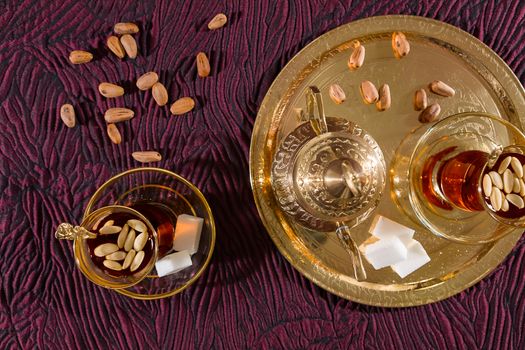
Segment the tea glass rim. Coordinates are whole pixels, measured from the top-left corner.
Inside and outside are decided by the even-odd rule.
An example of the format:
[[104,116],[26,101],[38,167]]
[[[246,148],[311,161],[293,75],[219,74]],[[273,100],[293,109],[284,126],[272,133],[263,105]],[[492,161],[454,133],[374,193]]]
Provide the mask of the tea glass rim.
[[[427,130],[420,136],[411,153],[408,164],[408,168],[411,169],[413,164],[414,164],[417,152],[420,148],[427,140],[432,132],[440,127],[444,124],[450,123],[450,120],[455,119],[459,119],[465,117],[482,117],[490,119],[505,126],[520,135],[525,139],[525,133],[509,121],[489,113],[472,111],[470,112],[464,112],[453,114],[442,119],[429,126]],[[483,240],[471,241],[459,240],[444,234],[436,232],[431,228],[427,227],[432,233],[444,238],[458,243],[471,244],[481,244],[495,241],[509,234],[511,230],[504,231],[504,232],[489,239]],[[488,206],[486,202],[482,200],[482,204],[486,212],[495,220],[505,225],[517,228],[524,227],[511,224],[512,219],[508,219],[497,216]],[[478,192],[481,196],[482,187],[481,180],[488,163],[483,166],[483,167],[478,180]],[[409,192],[409,199],[412,204],[413,202],[413,195]],[[415,211],[417,217],[419,218],[419,213]],[[503,153],[504,147],[498,156]],[[422,222],[425,227],[426,225]]]
[[[144,294],[140,294],[124,289],[115,289],[117,292],[135,299],[146,300],[154,300],[169,297],[178,294],[196,282],[206,270],[211,260],[215,248],[216,238],[216,227],[215,222],[211,208],[208,202],[202,193],[193,183],[176,173],[166,169],[155,167],[139,167],[126,170],[115,175],[110,178],[97,188],[97,189],[92,195],[84,211],[84,218],[93,210],[94,204],[102,192],[115,182],[124,177],[135,173],[146,172],[157,172],[174,178],[190,188],[197,196],[203,205],[209,217],[210,233],[210,247],[206,259],[200,269],[196,272],[194,276],[181,286],[173,290],[164,293],[152,295]],[[154,278],[161,278],[159,277],[151,277]]]

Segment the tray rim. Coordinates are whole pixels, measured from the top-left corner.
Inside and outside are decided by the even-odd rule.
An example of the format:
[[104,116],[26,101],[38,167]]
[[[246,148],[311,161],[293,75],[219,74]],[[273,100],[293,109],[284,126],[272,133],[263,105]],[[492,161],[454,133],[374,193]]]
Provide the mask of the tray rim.
[[[322,266],[314,266],[307,260],[294,258],[288,250],[294,242],[283,240],[279,232],[281,228],[273,227],[267,218],[263,208],[263,204],[259,197],[265,186],[257,175],[257,171],[263,172],[258,166],[261,158],[255,150],[257,143],[262,144],[257,137],[257,133],[261,132],[262,114],[269,111],[267,105],[273,104],[272,95],[279,89],[279,85],[288,73],[294,69],[299,57],[323,40],[335,36],[340,32],[350,32],[359,25],[367,25],[374,22],[397,22],[405,25],[418,23],[441,27],[449,35],[453,34],[471,42],[493,60],[493,65],[505,71],[508,84],[516,86],[518,90],[509,92],[513,92],[515,97],[521,97],[520,104],[516,105],[513,99],[517,114],[525,115],[525,92],[519,80],[501,57],[494,52],[491,48],[469,33],[455,26],[436,20],[424,17],[407,15],[389,15],[364,18],[341,25],[316,38],[297,53],[285,66],[277,76],[268,90],[259,108],[251,136],[249,159],[250,182],[255,203],[262,222],[272,240],[286,260],[303,276],[321,288],[345,299],[372,306],[391,307],[404,307],[430,304],[448,298],[465,290],[480,281],[496,268],[510,253],[521,236],[522,232],[513,233],[493,243],[492,252],[488,253],[476,262],[477,268],[471,267],[461,272],[461,277],[445,280],[441,283],[432,286],[438,290],[429,297],[421,295],[427,288],[423,288],[402,292],[373,290],[373,294],[385,294],[383,298],[376,299],[357,296],[334,287],[325,276],[316,271],[322,269]],[[409,293],[414,295],[410,300],[395,298],[395,293]],[[523,117],[519,117],[519,128],[523,129],[524,122]],[[267,138],[267,130],[264,130],[264,142]],[[446,288],[438,288],[445,283],[449,283]],[[361,288],[355,284],[354,288]],[[262,186],[257,187],[260,181]]]

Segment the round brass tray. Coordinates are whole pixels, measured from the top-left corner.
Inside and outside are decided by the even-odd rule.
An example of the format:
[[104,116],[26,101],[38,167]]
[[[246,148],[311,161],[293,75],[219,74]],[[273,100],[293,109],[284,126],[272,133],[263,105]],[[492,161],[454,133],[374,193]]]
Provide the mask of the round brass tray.
[[[443,80],[458,91],[452,99],[429,94],[429,100],[440,102],[443,117],[457,113],[471,111],[487,112],[509,120],[523,129],[525,114],[525,93],[519,81],[507,65],[491,49],[469,34],[457,28],[435,20],[410,16],[385,16],[364,19],[341,26],[316,39],[295,56],[280,73],[265,96],[254,125],[250,153],[250,171],[253,193],[262,220],[275,244],[286,259],[302,274],[321,287],[344,298],[369,305],[392,307],[401,307],[427,304],[444,299],[462,291],[480,280],[496,267],[510,252],[521,235],[521,231],[517,231],[493,243],[481,245],[469,245],[453,243],[433,235],[421,226],[405,217],[389,196],[390,190],[388,185],[376,212],[416,230],[415,238],[421,242],[431,257],[429,263],[402,280],[389,268],[375,270],[366,262],[368,278],[364,283],[354,280],[349,258],[334,236],[305,229],[290,219],[279,209],[270,180],[271,166],[275,152],[282,139],[299,124],[295,108],[306,108],[304,92],[309,85],[316,85],[323,94],[327,115],[343,117],[353,121],[370,133],[379,144],[389,165],[400,142],[408,132],[419,125],[417,112],[413,111],[412,100],[414,91],[427,86],[432,80]],[[373,105],[366,106],[360,98],[359,85],[362,80],[370,80],[378,86],[388,82],[392,95],[392,109],[379,113]],[[391,47],[391,34],[394,30],[404,32],[411,44],[411,54],[400,60],[394,58]],[[351,52],[351,40],[359,39],[366,48],[365,64],[355,72],[347,69],[347,60]],[[328,86],[336,82],[346,91],[347,99],[342,105],[336,105],[328,98]],[[358,245],[370,236],[368,231],[373,215],[369,219],[352,229]]]

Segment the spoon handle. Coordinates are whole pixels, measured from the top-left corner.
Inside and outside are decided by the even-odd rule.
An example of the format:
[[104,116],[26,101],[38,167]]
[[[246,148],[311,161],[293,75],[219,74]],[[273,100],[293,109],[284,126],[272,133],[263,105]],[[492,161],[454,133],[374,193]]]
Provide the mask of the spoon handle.
[[361,254],[355,242],[351,237],[351,235],[349,227],[345,225],[341,225],[336,229],[336,233],[339,240],[345,249],[351,257],[354,271],[354,276],[357,281],[361,281],[366,280],[367,276],[362,260]]

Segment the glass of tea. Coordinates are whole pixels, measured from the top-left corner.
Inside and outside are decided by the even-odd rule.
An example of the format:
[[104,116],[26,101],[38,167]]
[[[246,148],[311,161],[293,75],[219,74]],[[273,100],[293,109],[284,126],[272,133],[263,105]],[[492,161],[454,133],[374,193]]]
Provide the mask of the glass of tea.
[[136,210],[123,206],[113,205],[111,206],[103,207],[87,215],[79,226],[64,223],[59,226],[55,234],[58,239],[69,239],[74,240],[74,253],[77,266],[86,277],[96,284],[110,289],[125,288],[137,284],[147,276],[153,268],[158,255],[158,241],[156,231],[148,219]]
[[[75,227],[71,225],[60,226],[56,237],[74,239],[74,253],[78,267],[90,280],[102,286],[114,289],[121,294],[140,299],[157,299],[175,295],[196,281],[209,264],[214,249],[216,233],[214,219],[207,201],[197,187],[181,176],[165,169],[146,167],[127,170],[114,176],[101,185],[91,197],[86,207],[81,225]],[[191,255],[192,265],[179,272],[158,278],[155,268],[156,261],[173,252],[173,243],[177,219],[182,213],[202,218],[203,224],[197,251]],[[138,247],[143,249],[141,266],[127,265],[123,254],[135,249],[135,256],[139,253]],[[133,229],[127,248],[120,238],[123,229],[128,236]],[[142,247],[142,240],[138,238],[144,231],[148,234],[140,236],[147,241]],[[132,239],[141,243],[136,246],[130,243]],[[105,261],[113,259],[120,265]],[[112,253],[116,243],[118,250]],[[110,244],[101,248],[96,248],[105,244]]]
[[484,113],[475,113],[469,112],[448,117],[430,125],[424,125],[411,132],[402,142],[396,152],[390,171],[390,177],[393,199],[403,211],[416,222],[421,223],[436,235],[458,242],[477,244],[493,241],[511,232],[525,228],[525,180],[524,176],[525,154],[525,136],[516,126],[501,118]]

